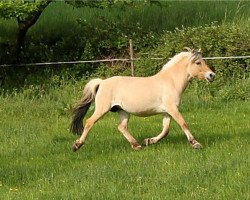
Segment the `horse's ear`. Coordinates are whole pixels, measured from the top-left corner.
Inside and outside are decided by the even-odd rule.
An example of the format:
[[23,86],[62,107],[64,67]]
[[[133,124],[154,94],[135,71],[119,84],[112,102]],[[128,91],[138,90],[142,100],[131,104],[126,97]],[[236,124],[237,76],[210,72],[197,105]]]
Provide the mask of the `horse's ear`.
[[192,49],[188,47],[184,47],[183,49],[189,51],[187,52],[192,52]]

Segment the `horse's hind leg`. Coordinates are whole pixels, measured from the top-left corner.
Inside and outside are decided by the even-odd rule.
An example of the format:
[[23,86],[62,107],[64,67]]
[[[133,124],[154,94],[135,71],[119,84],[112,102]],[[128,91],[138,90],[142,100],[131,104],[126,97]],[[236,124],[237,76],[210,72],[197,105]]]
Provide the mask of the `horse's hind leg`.
[[167,136],[169,131],[170,121],[171,121],[171,117],[167,115],[164,115],[163,122],[163,128],[161,133],[155,137],[150,138],[146,138],[144,141],[144,144],[147,146],[151,144],[154,144],[161,140],[163,138]]
[[102,115],[94,113],[91,117],[86,120],[83,132],[80,138],[74,143],[72,147],[74,152],[75,151],[76,151],[83,145],[90,130],[94,124],[94,123],[98,121],[98,119],[100,119]]
[[128,129],[129,113],[126,112],[122,110],[118,111],[119,113],[120,118],[120,122],[118,126],[118,129],[124,136],[129,142],[130,143],[132,148],[136,150],[138,150],[142,147],[141,146],[136,140],[129,132]]
[[96,103],[96,107],[94,112],[92,116],[86,120],[83,132],[80,138],[72,145],[73,151],[77,151],[83,145],[90,130],[95,123],[104,115],[109,111],[109,104],[104,104],[100,106],[100,105],[97,101]]

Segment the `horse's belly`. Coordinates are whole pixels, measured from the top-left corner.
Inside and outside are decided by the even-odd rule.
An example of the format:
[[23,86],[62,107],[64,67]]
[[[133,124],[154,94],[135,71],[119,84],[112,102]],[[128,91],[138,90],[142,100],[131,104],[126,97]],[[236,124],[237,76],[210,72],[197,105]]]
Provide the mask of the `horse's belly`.
[[159,105],[147,105],[143,104],[139,105],[131,104],[129,105],[125,104],[120,106],[122,110],[123,110],[134,115],[144,117],[158,114],[163,113],[167,112],[166,111],[165,107],[158,104]]
[[145,117],[154,115],[162,113],[165,113],[166,112],[165,109],[153,108],[152,109],[148,109],[133,111],[135,112],[131,111],[130,113],[137,116]]
[[148,111],[145,111],[141,112],[132,112],[130,113],[136,116],[143,117],[145,117],[155,115],[162,113],[162,112]]

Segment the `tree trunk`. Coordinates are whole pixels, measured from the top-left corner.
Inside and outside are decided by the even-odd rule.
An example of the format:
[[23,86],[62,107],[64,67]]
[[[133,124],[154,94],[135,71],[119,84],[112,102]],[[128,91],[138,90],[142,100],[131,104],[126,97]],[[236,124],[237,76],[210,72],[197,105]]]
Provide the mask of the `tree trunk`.
[[31,26],[33,26],[37,21],[40,16],[44,10],[53,0],[47,0],[49,1],[45,1],[39,8],[38,6],[38,10],[33,13],[32,14],[32,15],[24,19],[22,19],[19,17],[17,18],[18,26],[18,31],[16,43],[15,52],[15,63],[19,63],[20,61],[20,54],[24,45],[26,34]]

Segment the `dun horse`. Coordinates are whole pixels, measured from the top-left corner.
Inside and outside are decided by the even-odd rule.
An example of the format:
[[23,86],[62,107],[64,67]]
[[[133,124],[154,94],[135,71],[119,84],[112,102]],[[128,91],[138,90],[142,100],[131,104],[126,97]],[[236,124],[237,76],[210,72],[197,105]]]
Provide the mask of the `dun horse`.
[[[181,96],[191,79],[196,77],[211,82],[215,79],[215,74],[207,65],[203,59],[200,52],[188,49],[188,52],[182,52],[176,55],[167,63],[163,67],[159,73],[149,77],[132,77],[116,76],[104,80],[100,79],[94,79],[89,81],[86,85],[83,92],[83,96],[80,102],[74,109],[74,115],[71,126],[71,131],[83,135],[73,144],[73,150],[76,151],[82,146],[92,126],[103,116],[110,111],[118,113],[120,118],[118,129],[124,136],[135,150],[139,150],[141,146],[128,130],[128,125],[130,114],[145,117],[158,114],[163,114],[163,127],[162,132],[155,137],[145,139],[144,141],[145,145],[155,144],[168,134],[171,117],[179,124],[193,148],[197,149],[201,147],[200,143],[194,138],[189,129],[187,124],[178,109],[180,104]],[[87,112],[92,102],[95,102],[95,110],[92,116],[86,120],[84,129],[83,126],[83,119]]]

